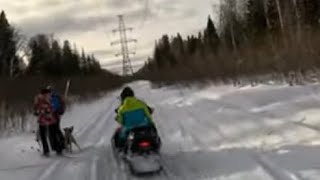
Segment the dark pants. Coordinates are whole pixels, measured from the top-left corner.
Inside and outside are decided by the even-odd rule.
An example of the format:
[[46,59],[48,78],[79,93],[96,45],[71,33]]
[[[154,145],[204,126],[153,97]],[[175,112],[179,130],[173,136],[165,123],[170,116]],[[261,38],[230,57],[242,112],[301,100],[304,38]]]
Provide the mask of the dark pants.
[[59,114],[55,114],[55,117],[57,121],[57,123],[55,124],[57,132],[58,143],[61,149],[64,149],[65,147],[65,139],[60,127],[61,117]]
[[44,125],[39,125],[39,131],[42,144],[43,148],[43,153],[46,154],[50,152],[49,146],[48,143],[48,138],[50,143],[51,148],[57,152],[57,153],[61,153],[62,150],[60,144],[59,146],[59,142],[57,134],[58,134],[57,126],[55,123],[54,125],[42,126]]
[[117,128],[114,134],[113,139],[114,137],[115,147],[118,148],[123,148],[125,143],[125,142],[124,140],[120,138],[120,134],[122,129],[120,126],[119,128]]

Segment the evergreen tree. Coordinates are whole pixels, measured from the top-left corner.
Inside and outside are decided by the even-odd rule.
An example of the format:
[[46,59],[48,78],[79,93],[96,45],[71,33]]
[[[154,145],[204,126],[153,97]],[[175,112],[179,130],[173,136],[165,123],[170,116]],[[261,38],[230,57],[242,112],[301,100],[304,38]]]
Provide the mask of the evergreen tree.
[[162,54],[159,44],[156,43],[154,53],[154,55],[153,55],[158,68],[160,69],[164,67],[166,63],[165,62],[162,57],[163,57]]
[[162,41],[163,52],[162,52],[164,57],[163,58],[167,60],[168,60],[168,61],[171,67],[172,66],[173,66],[177,64],[177,61],[173,54],[172,50],[171,49],[171,43],[169,39],[169,36],[168,35],[164,35],[162,38],[161,43]]
[[260,37],[264,35],[265,35],[267,28],[267,21],[266,17],[264,13],[264,4],[263,0],[248,0],[247,5],[247,12],[245,15],[246,26],[246,30],[249,35],[250,38],[251,36],[251,39],[257,39],[260,35]]
[[18,62],[18,58],[16,56],[16,45],[14,29],[11,27],[6,17],[6,15],[4,11],[3,10],[0,14],[0,75],[9,76],[10,74],[11,69],[16,69],[19,64]]
[[172,39],[171,46],[171,50],[174,55],[175,58],[178,59],[184,59],[185,53],[184,43],[182,38],[180,34],[178,32],[177,36]]
[[64,43],[62,51],[62,62],[64,69],[64,74],[69,75],[73,75],[79,73],[79,64],[78,60],[75,56],[70,46],[70,45],[69,41],[65,40]]
[[[204,42],[205,41],[201,32],[199,32],[198,35],[197,40],[198,38],[198,50],[200,54],[202,57],[203,58],[205,54],[205,46],[206,46]],[[214,50],[215,53],[217,50]],[[218,38],[219,40],[219,37]]]
[[270,23],[270,27],[273,32],[278,32],[281,28],[279,16],[276,0],[267,0],[267,8],[266,13]]
[[81,70],[80,66],[81,58],[78,51],[76,47],[76,45],[74,45],[74,48],[72,54],[72,59],[74,66],[74,74],[78,74],[82,71]]
[[183,40],[180,34],[181,33],[178,33],[176,38],[177,48],[178,46],[178,51],[180,55],[184,55],[185,53],[185,49]]
[[[210,47],[211,50],[216,53],[218,49],[220,42],[219,36],[218,35],[214,24],[210,16],[208,18],[207,26],[204,32],[204,41],[206,46],[209,47]],[[200,38],[199,40],[201,40]]]
[[31,50],[31,54],[30,61],[28,67],[28,73],[34,75],[38,75],[49,74],[45,71],[48,70],[50,62],[51,62],[50,53],[50,49],[49,40],[47,36],[43,34],[39,34],[41,35],[37,35],[32,38],[31,39],[29,43],[29,47]]
[[84,49],[82,49],[80,60],[80,67],[82,74],[87,74],[88,72],[88,64],[85,52],[84,53]]
[[162,68],[166,66],[167,65],[173,66],[177,64],[177,61],[171,49],[171,43],[168,35],[163,35],[163,36],[159,42],[159,43],[156,44],[156,47],[154,53],[154,58],[158,68]]
[[91,72],[92,74],[96,74],[100,72],[101,72],[101,68],[100,64],[97,60],[93,54],[91,57]]
[[299,10],[300,10],[302,18],[303,23],[309,26],[313,27],[317,27],[319,26],[320,12],[320,2],[317,0],[297,0]]
[[59,44],[55,39],[52,43],[51,48],[51,54],[49,66],[49,74],[54,75],[56,75],[61,76],[63,72],[62,57],[62,52],[61,48]]
[[86,60],[87,69],[87,73],[90,74],[92,73],[92,64],[93,64],[91,56],[87,55]]
[[198,48],[198,39],[192,35],[193,36],[188,37],[187,41],[188,53],[189,55],[193,55],[197,52]]

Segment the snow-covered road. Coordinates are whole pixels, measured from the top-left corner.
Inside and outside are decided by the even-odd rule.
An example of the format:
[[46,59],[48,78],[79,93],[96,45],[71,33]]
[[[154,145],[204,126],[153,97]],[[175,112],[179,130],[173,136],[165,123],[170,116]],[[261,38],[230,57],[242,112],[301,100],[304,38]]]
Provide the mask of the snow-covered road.
[[0,139],[0,180],[117,180],[140,179],[219,180],[320,180],[320,85],[311,85],[302,87],[272,86],[261,85],[256,87],[208,86],[204,88],[187,88],[167,87],[153,90],[148,82],[135,82],[130,85],[136,90],[137,96],[146,101],[155,108],[154,118],[158,127],[163,142],[162,157],[164,168],[164,173],[154,176],[136,178],[127,173],[123,164],[119,164],[113,156],[110,144],[110,139],[116,124],[114,120],[114,110],[119,103],[117,99],[118,91],[109,94],[100,100],[86,104],[75,105],[63,118],[63,127],[73,125],[75,126],[75,136],[82,148],[82,152],[76,152],[66,157],[57,157],[53,155],[48,159],[43,158],[36,150],[37,145],[32,134],[22,134],[6,139]]

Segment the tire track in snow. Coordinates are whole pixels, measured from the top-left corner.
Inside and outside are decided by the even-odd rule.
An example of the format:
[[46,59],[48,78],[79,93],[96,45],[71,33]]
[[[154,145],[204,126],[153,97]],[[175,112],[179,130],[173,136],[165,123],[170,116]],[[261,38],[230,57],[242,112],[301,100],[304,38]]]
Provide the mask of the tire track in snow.
[[95,127],[97,127],[97,124],[105,122],[103,120],[104,117],[106,117],[110,118],[112,115],[112,107],[115,106],[116,99],[112,100],[110,100],[102,104],[104,105],[109,104],[106,108],[102,108],[98,113],[99,113],[93,121],[87,120],[91,123],[84,125],[85,128],[81,130],[81,131],[76,134],[79,138],[88,134],[90,133],[88,132],[93,132]]
[[30,165],[26,165],[17,167],[9,168],[0,169],[0,171],[15,171],[19,170],[32,169],[38,168],[43,166],[47,166],[45,165],[50,166],[48,165],[53,164],[49,162],[49,163],[36,164]]
[[94,157],[92,163],[90,171],[90,180],[98,180],[98,176],[97,175],[98,171],[97,169],[98,157]]
[[92,148],[110,144],[109,138],[111,137],[110,133],[113,133],[116,122],[112,121],[114,112],[114,110],[113,110],[117,105],[116,103],[117,99],[113,99],[115,100],[104,102],[103,105],[108,104],[107,108],[100,109],[99,114],[96,119],[92,121],[92,122],[84,131],[79,134],[77,138],[80,140],[80,146],[82,143],[82,146],[87,146],[87,148]]
[[[88,169],[83,169],[89,173],[85,176],[91,180],[104,180],[105,175],[107,172],[100,168],[98,168],[100,165],[105,168],[108,164],[100,159],[106,158],[102,153],[96,152],[96,148],[92,149],[84,148],[83,151],[85,157],[75,157],[75,161],[67,159],[57,160],[53,161],[49,166],[45,168],[44,172],[39,175],[39,180],[46,180],[55,179],[58,175],[63,177],[64,166],[68,166],[77,163],[83,163],[87,164]],[[110,100],[103,103],[104,104],[108,104],[110,105],[106,108],[101,109],[96,113],[100,114],[95,114],[91,117],[96,117],[91,120],[87,120],[91,123],[86,123],[86,125],[83,125],[85,128],[79,131],[76,138],[80,140],[84,143],[88,143],[89,140],[93,145],[97,145],[100,140],[104,138],[105,134],[103,131],[107,131],[110,123],[109,119],[111,118],[113,110],[112,110],[115,105],[116,100]],[[111,169],[108,173],[112,173]]]
[[62,162],[61,160],[57,160],[51,164],[48,168],[43,168],[45,169],[43,173],[39,175],[39,179],[37,180],[47,180],[56,170],[57,172],[57,169]]
[[252,155],[254,160],[270,175],[273,179],[278,180],[302,180],[299,175],[297,175],[277,166],[277,165],[261,155],[257,153]]
[[[75,133],[76,136],[80,136],[86,132],[87,131],[93,128],[95,124],[95,122],[99,121],[101,114],[101,112],[103,112],[101,108],[99,108],[97,112],[96,112],[90,116],[89,115],[89,119],[93,119],[93,121],[85,121],[82,125]],[[109,94],[111,95],[107,95],[101,100],[102,103],[100,104],[104,105],[108,104],[112,104],[116,101],[115,100],[111,100],[108,96],[113,96],[114,93]],[[91,104],[89,105],[93,105],[100,102],[100,101],[98,101]]]
[[171,169],[168,167],[167,162],[164,158],[164,157],[160,155],[161,156],[160,160],[162,161],[160,161],[162,165],[162,170],[161,175],[162,173],[163,178],[170,179],[178,179]]
[[[119,159],[117,159],[116,154],[113,152],[112,147],[110,147],[106,150],[109,151],[105,154],[107,154],[106,160],[110,160],[107,162],[111,163],[105,168],[109,168],[110,169],[109,174],[111,171],[111,176],[110,174],[112,180],[129,180],[128,173],[127,175],[126,170],[123,162]],[[109,180],[108,176],[106,176],[105,180]],[[114,171],[115,169],[117,171]],[[114,170],[112,170],[113,168]]]

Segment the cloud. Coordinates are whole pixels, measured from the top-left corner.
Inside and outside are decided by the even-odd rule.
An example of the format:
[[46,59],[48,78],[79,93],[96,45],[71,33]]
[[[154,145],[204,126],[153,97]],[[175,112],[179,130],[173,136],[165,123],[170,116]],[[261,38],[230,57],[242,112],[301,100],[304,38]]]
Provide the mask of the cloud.
[[115,52],[113,50],[109,49],[99,49],[101,50],[96,50],[92,51],[93,54],[97,56],[104,57],[113,55],[111,56],[113,56]]
[[[6,11],[11,24],[17,26],[25,35],[30,36],[40,33],[55,34],[55,37],[62,40],[67,39],[77,44],[78,47],[83,47],[86,52],[95,54],[97,58],[101,59],[101,63],[110,62],[116,59],[113,55],[119,51],[121,47],[115,46],[111,47],[110,42],[119,38],[118,34],[112,35],[111,30],[118,27],[118,22],[117,15],[124,14],[127,27],[134,27],[133,32],[128,33],[128,37],[138,38],[138,45],[130,46],[130,50],[137,50],[137,59],[143,62],[148,56],[152,56],[155,40],[159,39],[163,34],[175,35],[179,31],[183,36],[200,31],[205,26],[207,17],[212,11],[212,4],[213,0],[188,1],[184,0],[67,0],[12,0],[8,1],[4,0],[0,0],[0,7]],[[121,64],[121,57],[117,59]]]
[[[65,1],[57,0],[44,0],[46,1],[41,1],[37,2],[36,6],[39,8],[44,7],[48,7],[57,6],[61,5],[65,3]],[[69,0],[69,2],[72,2],[72,0]]]
[[[114,61],[114,62],[102,64],[101,67],[116,73],[121,74],[122,72],[122,61]],[[136,71],[142,67],[145,63],[146,61],[144,60],[144,56],[140,56],[142,57],[137,57],[137,59],[131,61],[131,64],[134,71]]]
[[126,7],[139,6],[143,5],[144,4],[144,0],[108,0],[106,3],[106,4],[108,7],[109,8],[116,8],[118,9]]
[[[24,19],[22,23],[18,25],[22,30],[28,34],[43,33],[53,33],[57,34],[66,33],[79,33],[79,32],[83,33],[101,28],[110,26],[115,24],[116,17],[105,15],[97,15],[82,17],[69,16],[66,14],[58,14],[54,16],[43,17]],[[135,12],[131,12],[132,16],[136,16]]]
[[56,34],[72,32],[73,33],[85,32],[93,30],[111,23],[113,19],[111,17],[105,16],[106,17],[100,16],[90,16],[81,18],[81,17],[68,16],[65,14],[58,14],[54,16],[53,16],[33,18],[25,19],[20,25],[21,29],[28,34],[45,33],[54,33]]
[[[109,29],[114,26],[116,27],[117,22],[116,15],[119,10],[118,9],[124,8],[126,21],[135,24],[141,21],[153,19],[159,19],[167,17],[184,18],[195,15],[195,11],[191,9],[185,11],[178,11],[182,3],[163,1],[156,5],[160,9],[152,8],[145,8],[146,0],[110,0],[105,3],[107,5],[104,7],[110,11],[104,11],[99,0],[90,1],[91,3],[84,0],[70,0],[66,3],[61,0],[51,0],[43,1],[37,0],[33,7],[37,9],[38,13],[24,13],[24,17],[20,18],[17,24],[20,29],[28,35],[33,35],[39,33],[52,33],[56,34],[71,33],[83,33],[106,27]],[[17,5],[11,5],[16,8],[26,8],[27,4]]]

